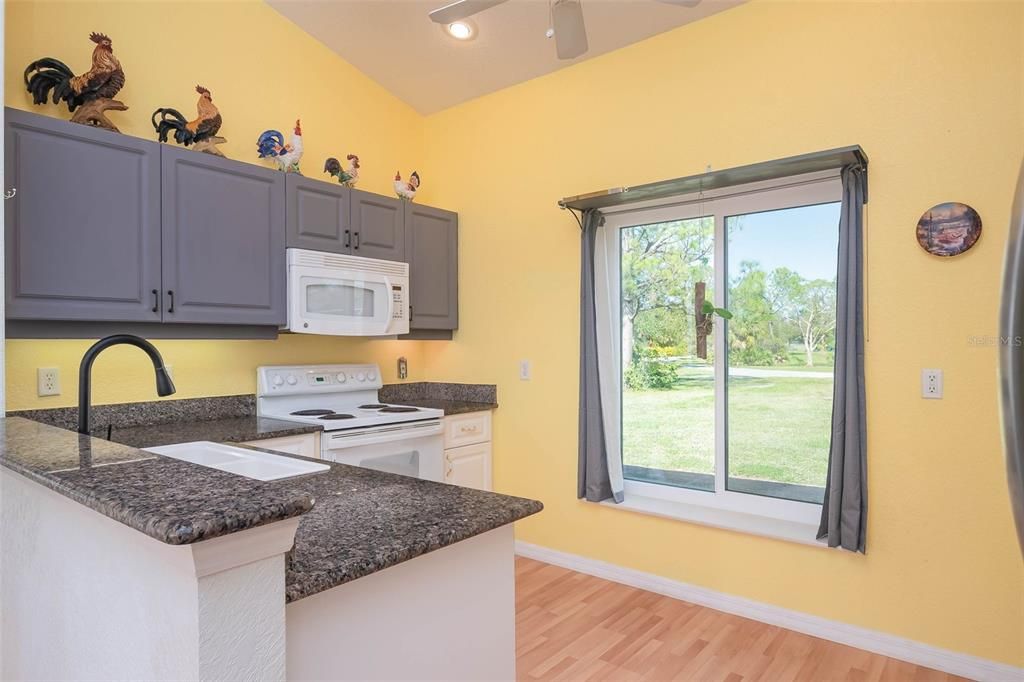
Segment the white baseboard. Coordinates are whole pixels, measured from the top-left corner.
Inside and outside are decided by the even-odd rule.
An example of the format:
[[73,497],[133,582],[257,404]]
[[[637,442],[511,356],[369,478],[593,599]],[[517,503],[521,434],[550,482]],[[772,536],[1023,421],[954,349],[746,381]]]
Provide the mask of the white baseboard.
[[1024,679],[1024,669],[929,645],[892,635],[728,594],[608,563],[523,542],[516,541],[516,551],[518,555],[732,614],[755,620],[919,665],[985,682],[1010,682]]

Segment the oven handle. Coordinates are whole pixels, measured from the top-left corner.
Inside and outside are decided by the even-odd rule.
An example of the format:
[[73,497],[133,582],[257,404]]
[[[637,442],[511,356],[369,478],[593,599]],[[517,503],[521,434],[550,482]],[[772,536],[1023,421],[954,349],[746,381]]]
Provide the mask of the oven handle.
[[326,434],[325,449],[337,450],[355,447],[417,438],[442,434],[443,430],[440,421],[423,422],[419,423],[413,422],[417,426],[412,426],[408,423],[396,425],[392,428],[385,427],[369,432],[354,433],[336,432]]

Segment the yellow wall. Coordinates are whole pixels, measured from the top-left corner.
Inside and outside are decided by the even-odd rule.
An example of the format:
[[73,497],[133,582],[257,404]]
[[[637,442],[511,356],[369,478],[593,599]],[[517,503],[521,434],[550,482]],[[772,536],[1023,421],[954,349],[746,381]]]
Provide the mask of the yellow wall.
[[[77,73],[87,70],[93,45],[87,37],[92,30],[108,34],[126,73],[126,84],[119,96],[131,109],[108,114],[123,133],[155,140],[149,117],[157,107],[175,107],[190,118],[195,115],[196,83],[209,87],[225,121],[220,133],[229,141],[221,148],[230,158],[268,165],[255,157],[255,140],[264,129],[275,128],[289,134],[295,119],[301,116],[305,151],[302,166],[307,176],[329,178],[321,173],[325,157],[359,153],[362,163],[361,188],[391,195],[394,170],[408,172],[422,161],[422,117],[262,2],[240,2],[6,2],[5,97],[6,105],[68,119],[67,107],[33,106],[21,75],[27,63],[47,55],[63,60]],[[173,398],[252,392],[255,386],[255,367],[261,364],[379,361],[386,381],[395,380],[395,359],[403,354],[410,358],[411,379],[422,378],[419,354],[422,344],[410,342],[348,340],[284,335],[277,341],[156,341],[174,370],[178,392]],[[7,344],[7,409],[65,406],[76,403],[77,365],[88,341],[11,340]],[[146,357],[131,349],[115,349],[98,361],[93,399],[98,403],[155,399]],[[36,398],[36,367],[59,367],[63,392],[60,396]]]
[[[997,290],[1013,184],[1024,147],[1024,3],[949,3],[757,2],[428,117],[426,176],[444,179],[433,199],[460,210],[461,326],[456,343],[427,349],[429,376],[499,383],[501,407],[495,415],[497,489],[543,500],[547,509],[516,530],[523,540],[1012,664],[1024,665],[1024,571],[1011,526],[998,427],[995,348],[970,347],[968,336],[996,333]],[[870,508],[867,556],[801,546],[596,506],[575,500],[577,389],[578,227],[554,202],[561,196],[679,176],[850,144],[861,144],[870,156],[868,393]],[[947,199],[968,202],[983,216],[985,233],[972,252],[947,261],[928,256],[915,243],[914,226],[923,210]],[[945,368],[946,396],[939,402],[918,397],[921,367]],[[517,381],[517,361],[533,360],[533,381]]]
[[[250,160],[258,132],[303,117],[307,174],[317,176],[324,157],[358,150],[364,162],[364,188],[389,194],[392,171],[418,166],[426,179],[423,200],[460,211],[461,328],[454,343],[356,341],[291,336],[268,341],[159,341],[174,369],[180,397],[252,391],[254,367],[260,363],[376,360],[393,381],[395,356],[407,354],[415,378],[499,383],[501,407],[495,414],[497,488],[544,500],[545,512],[519,525],[520,539],[988,658],[1024,666],[1024,580],[1005,494],[996,404],[995,349],[969,347],[967,337],[995,333],[998,278],[1013,180],[1024,146],[1024,3],[914,3],[756,2],[423,119],[264,5],[249,3],[7,2],[7,105],[32,109],[19,84],[25,63],[47,54],[80,68],[88,62],[90,30],[110,33],[129,80],[121,96],[133,109],[115,117],[126,133],[150,138],[149,113],[160,105],[191,111],[197,81],[211,88],[223,113],[230,157]],[[575,500],[578,289],[578,229],[554,204],[560,196],[678,176],[855,143],[870,154],[869,306],[870,552],[867,556],[800,546],[589,505]],[[8,341],[8,405],[12,409],[73,404],[75,368],[87,341]],[[918,249],[912,229],[923,210],[945,199],[965,201],[980,210],[986,233],[971,253],[941,263]],[[152,399],[151,379],[143,355],[117,348],[98,361],[95,392],[98,403]],[[35,367],[53,365],[61,367],[65,395],[47,400],[34,397]],[[924,402],[917,396],[920,367],[945,368],[946,399]],[[518,359],[533,361],[533,381],[517,380]],[[203,29],[191,30],[178,18],[204,16]]]

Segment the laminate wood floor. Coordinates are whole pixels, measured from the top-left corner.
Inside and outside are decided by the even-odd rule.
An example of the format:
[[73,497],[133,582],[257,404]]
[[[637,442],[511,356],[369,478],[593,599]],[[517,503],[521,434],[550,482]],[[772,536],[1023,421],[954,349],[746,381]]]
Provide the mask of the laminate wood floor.
[[517,669],[519,680],[680,680],[740,682],[752,680],[771,681],[893,681],[934,682],[964,679],[958,677],[842,645],[525,558],[516,557]]

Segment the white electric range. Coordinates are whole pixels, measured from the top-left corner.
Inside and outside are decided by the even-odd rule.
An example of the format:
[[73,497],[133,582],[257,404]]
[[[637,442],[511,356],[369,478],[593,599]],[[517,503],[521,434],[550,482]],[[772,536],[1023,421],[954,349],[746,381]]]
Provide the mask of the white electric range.
[[266,366],[257,369],[257,412],[258,416],[322,426],[321,457],[326,460],[442,482],[444,474],[443,458],[442,410],[380,403],[377,392],[382,386],[379,368],[372,364],[334,364],[299,366]]

